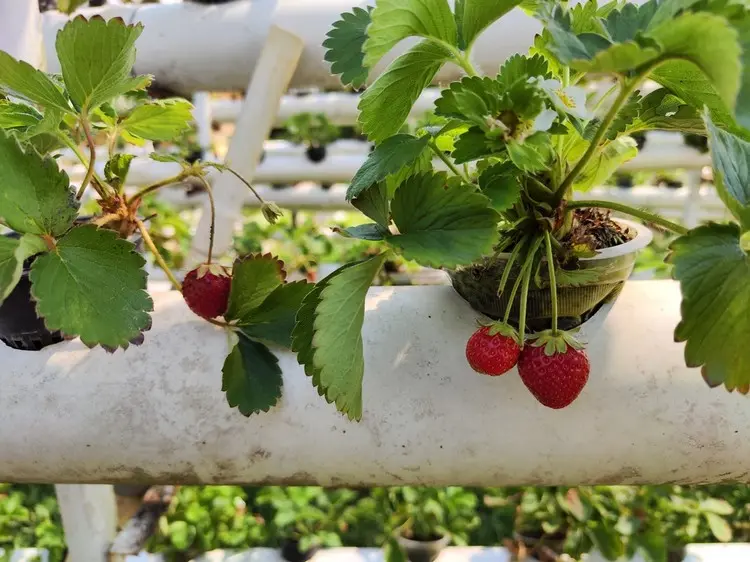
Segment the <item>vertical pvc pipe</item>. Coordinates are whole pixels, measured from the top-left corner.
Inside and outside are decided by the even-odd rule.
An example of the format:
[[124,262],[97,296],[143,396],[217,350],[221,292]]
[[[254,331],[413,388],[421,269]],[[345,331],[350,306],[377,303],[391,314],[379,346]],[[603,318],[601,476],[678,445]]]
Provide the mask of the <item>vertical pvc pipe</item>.
[[0,50],[5,51],[15,58],[25,61],[35,67],[40,68],[44,67],[44,48],[41,24],[41,16],[39,12],[37,0],[1,0],[0,5]]
[[701,202],[702,198],[701,193],[701,170],[691,170],[686,173],[687,178],[686,185],[688,192],[683,213],[683,222],[685,227],[692,228],[698,225],[700,221],[701,207]]
[[[272,26],[253,75],[248,86],[244,104],[227,154],[227,162],[248,181],[252,181],[258,163],[262,155],[264,143],[276,119],[281,98],[286,91],[304,48],[303,39],[276,26]],[[231,174],[225,173],[220,175],[214,183],[216,207],[216,225],[214,254],[218,256],[230,249],[235,222],[241,217],[242,203],[246,198],[247,187]],[[205,204],[189,258],[191,262],[200,262],[206,259],[209,245],[210,211]]]
[[106,562],[110,545],[115,536],[117,527],[117,510],[113,487],[109,485],[74,485],[66,484],[55,487],[62,519],[68,551],[68,561]]
[[212,113],[210,93],[202,91],[196,92],[193,96],[193,102],[194,108],[193,115],[197,130],[198,142],[204,158],[210,160],[213,154],[212,145]]

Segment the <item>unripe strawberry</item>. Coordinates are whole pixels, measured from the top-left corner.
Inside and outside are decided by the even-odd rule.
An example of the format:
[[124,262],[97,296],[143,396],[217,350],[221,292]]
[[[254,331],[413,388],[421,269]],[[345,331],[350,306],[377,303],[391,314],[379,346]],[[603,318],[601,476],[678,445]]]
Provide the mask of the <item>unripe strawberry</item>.
[[231,276],[225,267],[215,264],[203,264],[187,274],[183,282],[182,291],[183,297],[189,308],[196,314],[207,319],[215,318],[224,314],[227,310],[229,295],[231,287]]
[[499,324],[494,324],[487,326],[481,326],[468,340],[466,348],[466,357],[473,370],[479,373],[494,376],[502,375],[510,370],[516,365],[520,353],[520,349],[515,331],[510,326]]

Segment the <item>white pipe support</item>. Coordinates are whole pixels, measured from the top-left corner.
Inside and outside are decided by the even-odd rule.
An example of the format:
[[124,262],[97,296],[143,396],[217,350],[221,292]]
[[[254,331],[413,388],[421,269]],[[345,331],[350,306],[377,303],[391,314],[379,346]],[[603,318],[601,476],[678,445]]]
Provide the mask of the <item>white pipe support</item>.
[[750,409],[746,397],[707,387],[698,370],[685,368],[682,344],[674,343],[673,330],[679,318],[679,286],[673,281],[628,282],[608,316],[599,315],[584,327],[592,369],[589,384],[569,408],[555,412],[537,404],[514,371],[498,378],[479,376],[468,367],[462,349],[476,325],[477,314],[449,287],[373,288],[368,295],[363,333],[365,364],[363,421],[349,422],[318,395],[292,354],[277,350],[283,375],[284,397],[269,413],[246,418],[229,408],[221,388],[221,369],[228,347],[225,333],[192,315],[177,292],[156,292],[153,327],[142,346],[113,354],[85,347],[79,340],[64,342],[35,353],[0,349],[0,450],[14,452],[0,457],[0,481],[109,483],[114,482],[180,484],[235,483],[344,486],[401,485],[514,485],[685,483],[748,481]]
[[212,121],[213,123],[211,104],[211,97],[210,92],[196,92],[193,96],[193,114],[198,140],[198,144],[206,159],[213,154],[212,129]]
[[[249,182],[253,181],[257,164],[263,155],[264,143],[271,130],[277,114],[280,101],[298,64],[304,45],[300,37],[276,26],[272,26],[247,90],[242,112],[238,120],[226,157],[227,163]],[[244,183],[230,173],[223,173],[216,178],[214,192],[216,216],[216,228],[213,248],[218,256],[231,247],[234,227],[242,212],[242,203],[249,189]],[[191,248],[188,262],[204,261],[209,251],[209,232],[211,221],[210,207],[205,205]]]
[[117,508],[113,487],[109,485],[94,485],[60,484],[55,487],[68,549],[68,560],[77,561],[106,562],[110,545],[117,532]]
[[44,37],[42,33],[42,21],[38,6],[38,0],[5,0],[0,3],[0,50],[4,51],[17,59],[22,60],[37,68],[44,68]]

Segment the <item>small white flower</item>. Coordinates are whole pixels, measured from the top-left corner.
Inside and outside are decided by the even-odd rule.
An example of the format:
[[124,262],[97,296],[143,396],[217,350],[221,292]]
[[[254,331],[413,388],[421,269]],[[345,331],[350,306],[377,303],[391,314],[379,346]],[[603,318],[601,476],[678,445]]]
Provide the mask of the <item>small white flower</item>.
[[574,86],[570,86],[563,88],[559,80],[547,79],[545,80],[538,80],[537,83],[540,87],[548,96],[556,108],[563,112],[581,119],[590,119],[590,114],[586,107],[586,93],[585,89]]
[[532,128],[535,131],[548,131],[559,114],[556,111],[551,109],[547,109],[543,111],[536,117]]

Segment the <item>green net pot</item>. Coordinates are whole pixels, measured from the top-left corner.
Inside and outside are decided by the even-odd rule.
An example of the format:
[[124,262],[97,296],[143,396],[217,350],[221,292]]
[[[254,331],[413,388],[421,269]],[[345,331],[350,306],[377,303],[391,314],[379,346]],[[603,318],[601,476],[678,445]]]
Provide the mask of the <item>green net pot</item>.
[[[579,286],[558,286],[558,308],[561,328],[566,329],[578,326],[592,315],[603,304],[616,298],[633,270],[637,252],[651,242],[653,235],[647,227],[629,220],[614,219],[631,233],[632,238],[626,243],[599,251],[595,257],[580,259],[580,269],[597,268],[597,278]],[[520,272],[520,259],[514,264],[504,294],[498,297],[497,290],[510,254],[504,253],[466,267],[460,267],[448,272],[455,290],[477,311],[493,319],[504,318],[510,291]],[[551,321],[551,298],[545,259],[540,270],[541,285],[537,284],[532,277],[527,304],[527,326],[534,331],[548,328]],[[517,295],[511,309],[510,320],[517,323],[520,299]]]

